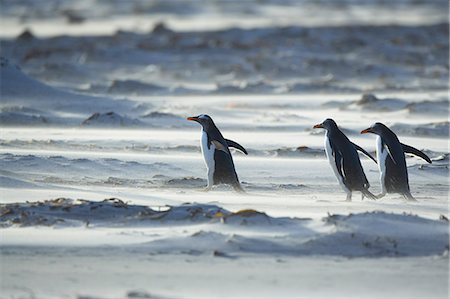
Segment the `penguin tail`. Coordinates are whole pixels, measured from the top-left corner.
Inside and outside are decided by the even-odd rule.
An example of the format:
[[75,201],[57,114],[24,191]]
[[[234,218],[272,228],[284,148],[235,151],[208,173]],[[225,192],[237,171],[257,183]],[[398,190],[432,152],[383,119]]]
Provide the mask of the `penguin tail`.
[[406,192],[402,194],[406,200],[411,201],[417,201],[411,194],[409,191],[407,192]]
[[378,199],[377,196],[372,193],[367,189],[365,189],[361,191],[363,195],[364,196],[370,199],[374,200]]
[[239,193],[246,193],[246,192],[243,188],[240,183],[236,183],[238,184],[234,184],[232,185],[234,190]]

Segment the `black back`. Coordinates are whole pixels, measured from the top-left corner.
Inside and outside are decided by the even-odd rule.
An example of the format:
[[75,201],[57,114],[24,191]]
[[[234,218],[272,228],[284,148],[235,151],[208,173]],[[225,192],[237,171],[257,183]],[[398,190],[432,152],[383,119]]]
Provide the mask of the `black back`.
[[220,150],[216,149],[214,154],[215,166],[214,174],[213,175],[214,185],[221,184],[229,184],[233,186],[240,186],[237,174],[235,170],[234,163],[231,155],[229,152],[228,154]]
[[410,190],[408,176],[406,161],[403,147],[395,133],[388,128],[384,127],[380,135],[382,142],[382,147],[383,151],[388,151],[385,163],[386,169],[386,173],[384,181],[387,192],[392,193],[409,194]]
[[327,130],[327,136],[329,139],[337,168],[343,179],[343,183],[349,190],[356,191],[366,191],[370,186],[363,169],[356,149],[352,142],[348,139],[342,131],[337,126]]
[[237,174],[235,168],[232,156],[229,150],[227,140],[223,136],[210,117],[208,116],[210,120],[203,128],[206,133],[208,137],[208,147],[210,147],[213,141],[219,142],[224,148],[218,149],[217,146],[214,153],[215,167],[213,177],[214,185],[223,184],[227,184],[231,185],[235,188],[241,188]]

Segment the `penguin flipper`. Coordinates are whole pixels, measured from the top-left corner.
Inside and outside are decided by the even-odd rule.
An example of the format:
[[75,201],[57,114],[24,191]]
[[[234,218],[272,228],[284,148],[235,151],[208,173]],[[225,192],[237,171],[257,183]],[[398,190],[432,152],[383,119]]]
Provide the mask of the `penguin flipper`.
[[339,174],[342,178],[345,185],[345,178],[346,180],[345,174],[343,162],[343,158],[340,152],[336,151],[333,150],[333,155],[335,159],[336,168],[337,168]]
[[356,149],[357,150],[361,152],[372,160],[377,164],[377,162],[375,158],[362,148],[356,144],[354,143],[352,143],[353,145]]
[[335,147],[332,141],[330,139],[329,142],[331,150],[331,153],[334,158],[336,168],[343,181],[345,180],[345,177],[343,169],[343,158],[341,154],[338,150],[335,150]]
[[236,142],[228,139],[225,139],[225,140],[228,145],[228,147],[232,147],[237,149],[244,153],[244,154],[248,155],[248,153],[245,148]]
[[223,144],[216,140],[211,140],[211,143],[215,145],[216,149],[224,152],[228,154],[229,154],[229,151],[228,150]]
[[417,156],[423,159],[429,163],[431,164],[432,162],[431,160],[426,154],[419,150],[413,147],[403,144],[401,144],[405,153],[409,153]]
[[391,152],[391,150],[388,144],[385,144],[385,148],[388,154],[392,161],[395,165],[399,165],[398,164],[393,155]]

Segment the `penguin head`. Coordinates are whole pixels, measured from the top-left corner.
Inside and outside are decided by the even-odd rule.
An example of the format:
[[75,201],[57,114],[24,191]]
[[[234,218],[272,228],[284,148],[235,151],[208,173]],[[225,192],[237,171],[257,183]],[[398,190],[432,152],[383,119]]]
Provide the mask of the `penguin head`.
[[200,115],[192,117],[188,117],[187,120],[195,121],[202,125],[202,127],[206,130],[208,130],[210,128],[215,126],[215,125],[212,119],[209,115],[204,114],[200,114]]
[[322,123],[314,125],[313,128],[322,128],[327,130],[328,131],[332,130],[336,128],[337,128],[337,126],[336,122],[332,119],[329,118],[325,120]]
[[390,131],[389,130],[384,124],[377,122],[370,127],[361,131],[361,134],[371,133],[382,136],[386,131]]

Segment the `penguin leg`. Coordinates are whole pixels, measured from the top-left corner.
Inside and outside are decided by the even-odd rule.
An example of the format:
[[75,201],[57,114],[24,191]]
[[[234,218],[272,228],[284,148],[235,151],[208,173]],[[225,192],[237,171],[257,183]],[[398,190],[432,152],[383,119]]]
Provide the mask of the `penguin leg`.
[[211,190],[213,185],[213,175],[214,171],[212,169],[208,169],[207,174],[207,186],[201,191],[207,192]]
[[351,191],[347,192],[347,194],[346,201],[351,202],[352,200],[352,192]]

